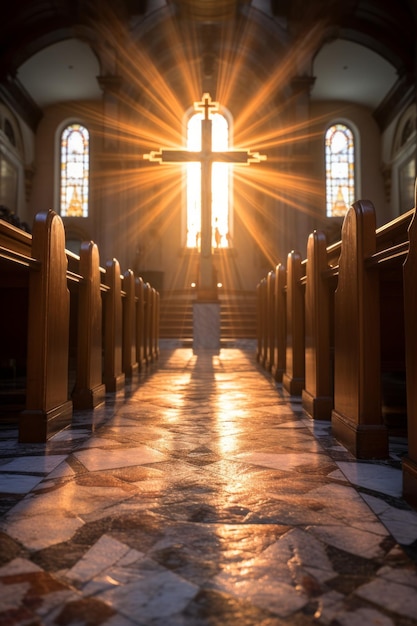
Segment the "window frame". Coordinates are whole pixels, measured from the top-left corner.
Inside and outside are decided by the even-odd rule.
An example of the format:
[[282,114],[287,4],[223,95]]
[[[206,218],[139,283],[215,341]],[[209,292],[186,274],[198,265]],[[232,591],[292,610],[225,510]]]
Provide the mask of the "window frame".
[[[358,196],[359,190],[359,167],[358,163],[359,151],[359,134],[356,127],[351,120],[341,118],[337,118],[328,123],[324,131],[324,161],[325,209],[326,218],[332,219],[337,218],[343,218],[350,206]],[[329,131],[339,125],[343,126],[351,133],[352,139],[352,151],[353,155],[352,162],[352,169],[353,187],[351,197],[345,200],[346,208],[344,212],[340,214],[329,213],[328,182],[328,162],[327,139]],[[348,173],[348,181],[349,179],[349,171]]]
[[[80,119],[71,118],[66,120],[57,128],[56,139],[57,148],[56,171],[56,188],[55,197],[59,215],[64,219],[86,219],[90,216],[91,196],[91,132],[89,126]],[[62,144],[64,132],[72,126],[79,126],[84,129],[88,134],[87,139],[88,143],[87,152],[87,194],[86,207],[81,216],[62,214],[62,172],[63,168],[62,149]]]

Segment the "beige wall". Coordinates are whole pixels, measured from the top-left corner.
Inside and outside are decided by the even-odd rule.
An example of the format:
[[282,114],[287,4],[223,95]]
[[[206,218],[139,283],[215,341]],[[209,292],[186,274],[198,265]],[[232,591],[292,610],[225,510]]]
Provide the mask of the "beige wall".
[[[75,119],[88,124],[91,129],[91,197],[89,218],[65,220],[67,231],[84,239],[92,239],[99,245],[101,265],[114,256],[120,261],[122,271],[132,268],[136,273],[158,271],[164,274],[164,289],[186,289],[198,276],[198,255],[183,249],[183,201],[180,173],[177,187],[172,190],[161,188],[157,183],[149,186],[138,162],[138,177],[135,183],[135,156],[130,164],[129,184],[123,184],[126,163],[116,154],[110,154],[110,164],[100,157],[104,155],[100,128],[94,115],[74,116],[74,110],[80,110],[77,104],[47,108],[37,130],[34,154],[35,171],[29,205],[32,217],[39,211],[56,207],[59,174],[56,163],[57,133],[63,123]],[[219,278],[226,288],[254,289],[258,281],[279,262],[285,263],[289,252],[295,248],[305,257],[308,234],[315,228],[325,229],[332,235],[340,226],[340,220],[335,224],[325,216],[324,159],[324,131],[329,123],[339,120],[351,123],[359,138],[356,157],[359,169],[357,198],[371,199],[376,207],[378,226],[395,217],[386,199],[381,164],[381,136],[377,125],[368,108],[351,105],[312,102],[311,107],[311,129],[313,133],[308,150],[309,175],[316,191],[306,200],[306,194],[295,186],[289,203],[282,201],[280,191],[280,172],[283,164],[267,163],[270,178],[270,192],[266,194],[235,183],[234,231],[234,248],[214,254]],[[147,164],[150,173],[160,166]],[[99,104],[93,109],[80,109],[99,112]]]
[[384,180],[382,171],[381,150],[381,135],[377,124],[370,110],[365,107],[351,104],[322,102],[313,102],[311,109],[311,120],[318,120],[316,124],[312,123],[312,129],[317,130],[320,135],[312,142],[313,168],[318,180],[322,181],[322,195],[320,199],[324,216],[325,214],[325,189],[324,184],[325,176],[324,153],[324,133],[328,125],[336,121],[342,121],[351,125],[355,133],[356,145],[355,157],[358,169],[357,174],[358,188],[356,194],[356,199],[367,199],[372,201],[376,209],[377,224],[380,225],[391,219],[384,188]]

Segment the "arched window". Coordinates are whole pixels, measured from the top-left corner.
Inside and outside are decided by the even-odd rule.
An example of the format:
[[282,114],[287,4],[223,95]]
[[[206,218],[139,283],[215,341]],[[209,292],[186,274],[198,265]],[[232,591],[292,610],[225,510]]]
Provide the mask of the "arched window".
[[355,199],[355,167],[354,138],[352,130],[346,124],[338,123],[328,127],[325,136],[326,183],[326,209],[327,217],[331,217],[344,216],[346,212]]
[[[230,167],[227,163],[212,163],[212,248],[228,248],[230,241],[229,188]],[[187,228],[186,247],[191,248],[199,248],[201,231],[201,163],[187,163]],[[229,149],[229,131],[227,119],[219,113],[211,114],[212,125],[212,151],[224,151]],[[191,151],[201,151],[201,121],[203,117],[203,113],[196,113],[189,118],[187,126],[187,149]]]
[[65,127],[61,135],[60,148],[60,214],[64,217],[88,217],[89,184],[89,132],[85,127],[77,123],[73,123]]

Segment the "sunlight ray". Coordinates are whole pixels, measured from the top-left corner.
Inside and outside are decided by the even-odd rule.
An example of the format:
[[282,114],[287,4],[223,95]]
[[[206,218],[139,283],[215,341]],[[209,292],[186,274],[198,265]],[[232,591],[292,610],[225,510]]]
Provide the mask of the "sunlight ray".
[[[180,250],[186,245],[186,235],[183,231],[186,223],[184,202],[187,181],[186,166],[179,164],[160,163],[158,167],[152,166],[144,156],[161,146],[166,150],[186,150],[186,115],[200,98],[205,79],[202,60],[202,29],[170,17],[164,23],[164,49],[161,62],[175,68],[175,79],[160,69],[161,56],[154,56],[148,39],[152,36],[152,29],[148,30],[145,37],[130,33],[117,22],[117,28],[103,27],[103,40],[109,42],[117,55],[123,84],[129,87],[117,94],[121,114],[113,118],[105,108],[80,106],[79,110],[99,128],[106,129],[102,136],[103,151],[100,156],[104,173],[93,180],[116,201],[118,195],[130,198],[130,219],[138,224],[128,233],[132,241],[145,237],[152,228],[159,235],[152,238],[148,245],[155,249],[173,227],[181,234]],[[293,76],[306,71],[305,62],[323,35],[324,23],[319,23],[306,35],[300,38],[287,54],[269,70],[263,83],[235,111],[234,95],[241,87],[243,71],[256,39],[256,32],[248,19],[226,21],[217,29],[216,66],[213,95],[226,110],[232,105],[233,121],[233,145],[222,149],[245,150],[244,146],[255,146],[264,153],[269,162],[258,167],[228,166],[233,194],[233,209],[236,219],[241,220],[260,252],[271,264],[275,262],[272,238],[259,230],[259,218],[265,218],[272,230],[279,228],[279,211],[271,211],[271,202],[313,216],[312,203],[323,195],[320,184],[302,174],[288,174],[288,166],[297,155],[288,154],[288,146],[315,140],[321,133],[321,118],[289,122],[277,95]],[[199,257],[196,249],[190,248],[179,256],[172,270],[171,284],[183,289],[197,279]],[[240,285],[239,266],[232,255],[234,242],[230,238],[225,249],[217,249],[214,242],[215,262],[228,285]],[[115,157],[112,145],[116,146],[117,160],[125,164],[124,172],[112,164]],[[213,188],[217,190],[225,184],[214,180]]]
[[[260,89],[255,92],[251,100],[246,103],[236,120],[236,133],[247,123],[248,119],[254,116],[257,111],[262,110],[262,104],[267,101],[271,94],[274,94],[287,83],[294,73],[294,69],[300,67],[305,59],[310,58],[312,52],[317,46],[323,35],[324,27],[324,23],[318,22],[310,30],[306,35],[292,46],[290,50],[282,61],[279,67],[272,72],[268,80],[266,80]],[[268,112],[264,114],[268,117]]]
[[[236,199],[236,210],[240,217],[247,231],[264,256],[267,258],[272,268],[277,263],[273,252],[269,250],[264,238],[259,231],[256,215],[262,211],[257,211],[249,210],[249,206],[253,208],[252,199],[245,197],[245,195],[238,192]],[[269,226],[273,227],[273,223]]]

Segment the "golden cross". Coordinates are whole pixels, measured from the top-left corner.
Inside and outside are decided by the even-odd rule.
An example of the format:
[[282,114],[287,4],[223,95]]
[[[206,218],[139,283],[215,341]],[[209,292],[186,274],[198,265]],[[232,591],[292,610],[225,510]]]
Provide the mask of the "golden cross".
[[195,151],[168,149],[163,149],[145,154],[144,158],[152,162],[167,163],[177,163],[200,162],[202,170],[201,175],[201,251],[199,283],[198,287],[205,292],[216,292],[213,282],[212,243],[212,219],[211,215],[212,201],[212,163],[219,162],[247,165],[266,160],[266,156],[249,150],[212,151],[212,126],[211,113],[219,111],[219,103],[212,101],[209,93],[204,93],[201,102],[194,102],[194,111],[203,113],[204,117],[201,122],[202,141],[201,142],[202,148],[200,152]]

